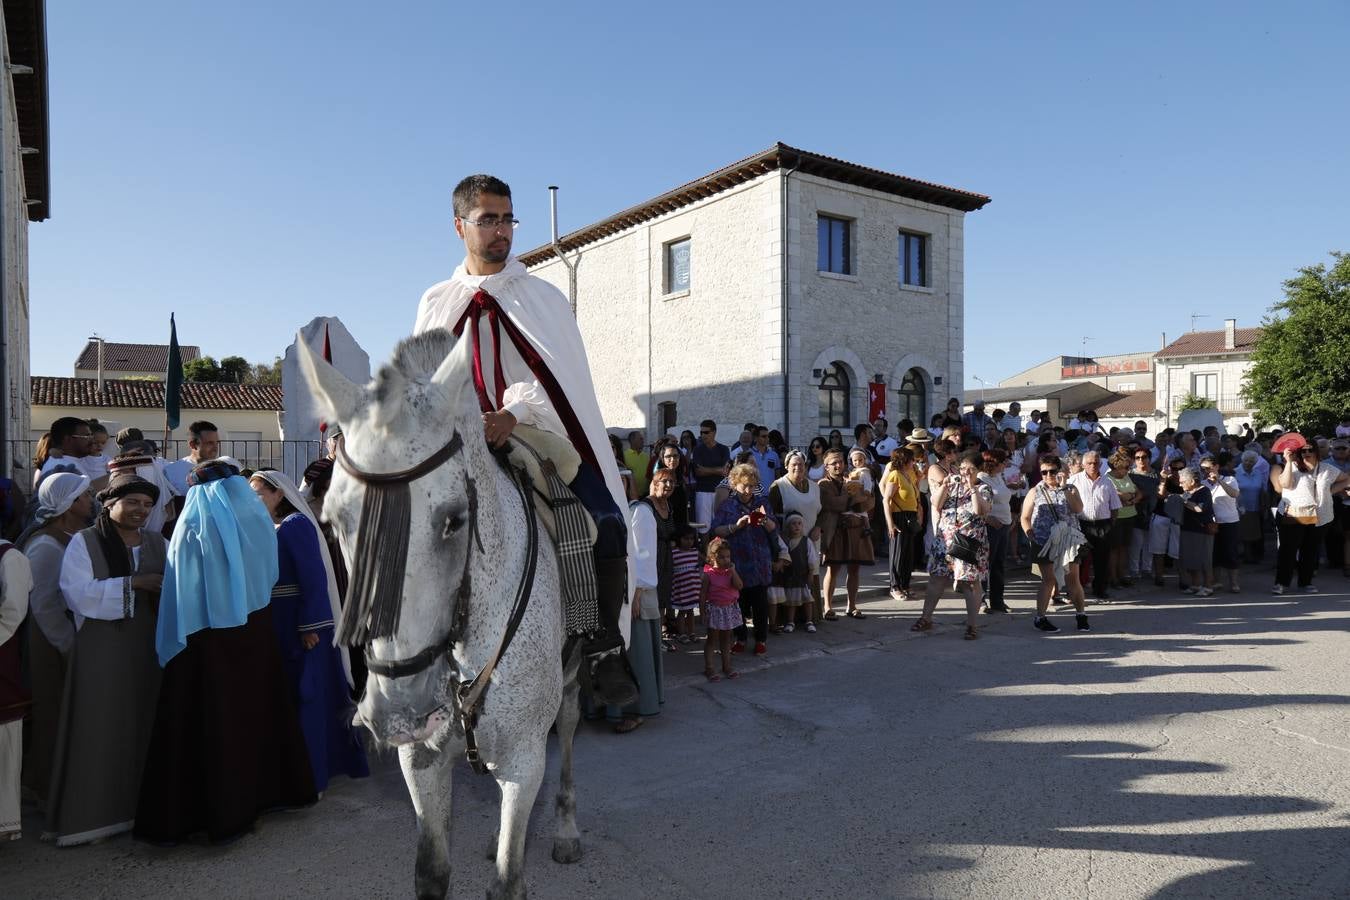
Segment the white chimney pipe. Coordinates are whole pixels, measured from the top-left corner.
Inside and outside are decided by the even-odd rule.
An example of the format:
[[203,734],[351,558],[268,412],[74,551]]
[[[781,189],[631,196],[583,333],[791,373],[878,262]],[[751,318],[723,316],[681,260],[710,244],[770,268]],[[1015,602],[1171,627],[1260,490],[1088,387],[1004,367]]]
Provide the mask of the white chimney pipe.
[[1232,318],[1224,319],[1224,343],[1225,349],[1230,351],[1235,349],[1235,340],[1236,320]]

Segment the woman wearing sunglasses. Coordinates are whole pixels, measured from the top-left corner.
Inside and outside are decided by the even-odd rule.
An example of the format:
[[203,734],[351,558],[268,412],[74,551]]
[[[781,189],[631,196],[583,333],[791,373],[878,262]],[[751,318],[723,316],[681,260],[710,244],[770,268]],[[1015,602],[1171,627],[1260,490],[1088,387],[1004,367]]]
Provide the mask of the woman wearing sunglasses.
[[1040,481],[1024,502],[1020,523],[1030,539],[1032,559],[1039,568],[1041,583],[1037,597],[1036,616],[1032,624],[1039,630],[1052,633],[1060,630],[1045,615],[1056,588],[1056,567],[1063,568],[1070,598],[1076,610],[1076,624],[1079,631],[1090,631],[1082,585],[1078,571],[1077,551],[1086,541],[1077,525],[1078,514],[1083,510],[1083,502],[1075,487],[1066,481],[1059,456],[1041,456],[1038,471]]

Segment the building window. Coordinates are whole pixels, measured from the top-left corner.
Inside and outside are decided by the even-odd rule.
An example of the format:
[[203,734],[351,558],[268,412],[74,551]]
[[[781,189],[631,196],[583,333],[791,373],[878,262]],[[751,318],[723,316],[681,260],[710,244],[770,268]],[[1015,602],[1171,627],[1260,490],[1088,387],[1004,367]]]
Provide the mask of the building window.
[[689,291],[691,282],[690,271],[691,242],[688,237],[665,245],[665,294],[671,294]]
[[1219,397],[1219,373],[1197,373],[1192,376],[1192,393],[1197,397],[1217,401]]
[[1137,390],[1137,386],[1135,382],[1122,382],[1115,385],[1112,389],[1123,392],[1132,392]]
[[927,422],[926,403],[926,389],[922,373],[917,369],[911,369],[906,372],[897,391],[898,399],[894,414],[896,421],[908,418],[918,427],[925,426]]
[[899,236],[899,282],[904,285],[921,286],[928,286],[927,267],[927,250],[928,236],[900,231]]
[[852,223],[848,220],[823,215],[818,215],[818,271],[849,275],[852,272],[850,240]]
[[850,404],[851,383],[845,366],[839,362],[835,362],[823,370],[818,389],[819,405],[819,427],[823,429],[852,427]]

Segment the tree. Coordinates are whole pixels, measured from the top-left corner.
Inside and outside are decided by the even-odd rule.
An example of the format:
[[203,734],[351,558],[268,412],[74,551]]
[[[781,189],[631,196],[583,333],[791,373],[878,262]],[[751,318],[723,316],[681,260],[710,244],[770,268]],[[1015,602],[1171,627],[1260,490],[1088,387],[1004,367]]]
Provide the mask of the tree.
[[1196,409],[1216,408],[1216,404],[1213,400],[1199,396],[1193,393],[1187,393],[1180,401],[1178,407],[1178,412],[1183,412]]
[[1301,268],[1297,277],[1284,282],[1285,298],[1274,305],[1263,323],[1263,331],[1254,348],[1252,366],[1245,379],[1244,393],[1256,412],[1255,418],[1258,428],[1276,424],[1302,429],[1312,434],[1331,434],[1341,416],[1350,410],[1350,302],[1350,255],[1333,251],[1331,268],[1321,264]]
[[261,363],[254,364],[245,380],[246,383],[261,384],[282,384],[282,357],[275,357],[271,364]]
[[252,371],[252,366],[243,357],[237,356],[224,357],[220,362],[220,381],[234,383],[243,383]]
[[203,356],[184,363],[184,377],[186,381],[195,382],[218,382],[221,377],[220,365],[210,356]]

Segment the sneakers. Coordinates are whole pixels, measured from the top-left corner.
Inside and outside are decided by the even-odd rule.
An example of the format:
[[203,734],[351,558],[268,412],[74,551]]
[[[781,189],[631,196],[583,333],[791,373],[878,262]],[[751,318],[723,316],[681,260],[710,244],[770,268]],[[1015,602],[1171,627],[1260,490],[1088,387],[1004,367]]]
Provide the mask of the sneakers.
[[746,647],[743,641],[735,641],[731,647],[731,653],[735,654],[742,653]]
[[1033,621],[1034,627],[1044,632],[1051,633],[1055,633],[1059,631],[1058,627],[1053,624],[1047,617],[1041,616],[1036,616]]
[[805,631],[812,634],[816,633],[817,629],[813,622],[807,622],[804,626]]
[[1076,626],[1078,631],[1083,632],[1091,631],[1091,629],[1087,614],[1076,614]]
[[754,655],[757,656],[763,656],[767,655],[767,648],[765,643],[760,642],[755,644]]
[[1203,587],[1196,592],[1196,596],[1202,598],[1206,598],[1214,596],[1215,590],[1209,587]]
[[1301,592],[1305,594],[1317,594],[1321,591],[1314,585],[1309,585],[1302,588]]
[[1284,586],[1277,583],[1271,588],[1271,593],[1277,595],[1282,595],[1286,592]]
[[783,633],[793,633],[795,630],[795,625],[792,623],[788,623],[783,626]]

